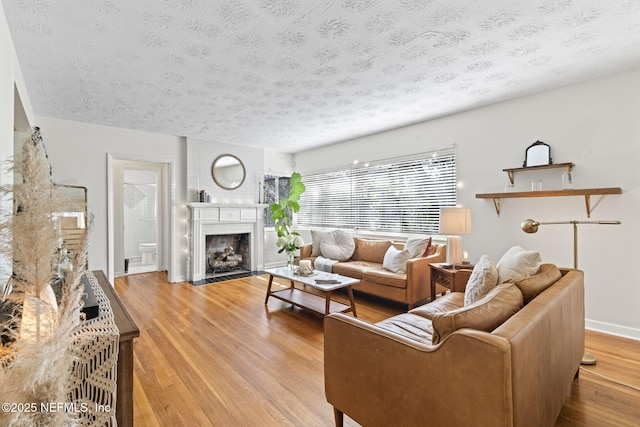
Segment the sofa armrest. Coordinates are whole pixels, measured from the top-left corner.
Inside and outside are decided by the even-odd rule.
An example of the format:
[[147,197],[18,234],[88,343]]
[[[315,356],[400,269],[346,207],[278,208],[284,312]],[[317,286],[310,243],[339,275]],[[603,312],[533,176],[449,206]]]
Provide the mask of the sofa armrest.
[[407,293],[409,308],[411,309],[418,302],[428,300],[433,300],[430,289],[430,263],[436,263],[445,262],[446,258],[446,245],[438,245],[435,253],[426,257],[410,259],[407,263]]
[[340,314],[333,314],[325,318],[325,391],[328,402],[337,410],[346,414],[360,424],[369,426],[406,425],[440,426],[445,425],[478,425],[507,426],[511,417],[511,381],[510,346],[506,339],[483,332],[466,329],[456,331],[436,346],[415,341],[355,318]]

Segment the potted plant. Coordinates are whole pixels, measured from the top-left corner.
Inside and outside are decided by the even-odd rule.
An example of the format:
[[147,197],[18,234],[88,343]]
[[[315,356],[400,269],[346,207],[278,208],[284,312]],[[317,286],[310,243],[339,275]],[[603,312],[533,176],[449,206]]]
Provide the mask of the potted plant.
[[305,190],[301,175],[295,171],[290,178],[290,186],[288,196],[280,199],[278,203],[274,203],[269,206],[271,213],[271,219],[275,222],[274,227],[278,236],[276,244],[279,249],[278,253],[287,252],[287,264],[290,269],[293,269],[293,264],[295,253],[304,243],[303,239],[298,232],[291,230],[293,219],[293,214],[298,212],[300,209],[299,201],[301,196]]

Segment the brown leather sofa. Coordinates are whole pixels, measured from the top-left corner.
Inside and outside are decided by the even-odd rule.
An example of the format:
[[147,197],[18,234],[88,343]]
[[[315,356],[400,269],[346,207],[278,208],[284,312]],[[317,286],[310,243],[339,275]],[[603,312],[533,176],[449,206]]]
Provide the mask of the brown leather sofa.
[[[407,313],[373,324],[342,314],[333,314],[325,318],[325,389],[328,402],[334,406],[336,425],[341,426],[344,413],[365,427],[384,426],[553,426],[576,376],[584,350],[584,294],[583,273],[578,270],[562,270],[562,276],[490,332],[467,328],[455,330],[437,344],[432,344],[433,323],[440,312],[451,316],[451,310],[463,305],[463,297],[452,293]],[[527,302],[526,292],[516,295],[522,288],[510,284],[509,292]]]
[[[383,260],[387,249],[392,245],[401,250],[405,242],[362,238],[354,237],[355,251],[349,260],[334,264],[331,272],[360,280],[359,284],[352,286],[354,290],[378,296],[402,303],[407,303],[409,310],[419,303],[432,299],[430,288],[430,270],[429,263],[445,262],[446,256],[446,245],[433,243],[431,254],[425,257],[410,259],[407,263],[406,273],[395,273],[383,268]],[[307,259],[315,262],[316,257],[311,256],[312,252],[312,244],[305,244],[300,250],[300,260]],[[439,286],[437,291],[443,292],[447,290]]]

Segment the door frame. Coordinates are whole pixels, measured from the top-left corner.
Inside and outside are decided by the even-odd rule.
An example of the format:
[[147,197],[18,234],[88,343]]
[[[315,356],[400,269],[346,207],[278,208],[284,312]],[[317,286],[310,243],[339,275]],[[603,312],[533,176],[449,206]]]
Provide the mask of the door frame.
[[[162,203],[162,209],[163,223],[159,226],[168,229],[168,233],[162,232],[163,238],[163,250],[167,255],[166,267],[168,275],[168,282],[175,282],[175,245],[174,241],[175,219],[175,210],[171,207],[175,205],[176,192],[175,169],[174,161],[156,157],[152,155],[140,157],[107,153],[107,200],[108,218],[107,222],[108,232],[108,279],[113,283],[115,271],[115,225],[114,216],[116,207],[114,200],[115,177],[114,172],[114,164],[118,161],[129,161],[149,163],[159,163],[165,165],[167,169],[166,185],[162,185],[163,189],[158,192],[160,197],[161,197],[167,202]],[[162,190],[166,194],[160,194]]]

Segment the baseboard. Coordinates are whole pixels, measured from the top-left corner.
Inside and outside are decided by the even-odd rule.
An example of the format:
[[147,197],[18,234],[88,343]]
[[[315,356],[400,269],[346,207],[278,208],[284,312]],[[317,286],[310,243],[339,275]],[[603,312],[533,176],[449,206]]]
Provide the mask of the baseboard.
[[175,276],[174,280],[175,281],[170,283],[178,283],[186,281],[186,276],[184,275],[177,275],[179,276]]
[[264,265],[265,269],[280,267],[284,266],[286,265],[286,261],[278,261],[274,262],[266,263]]
[[631,339],[640,341],[640,329],[633,328],[602,322],[595,321],[586,319],[585,322],[585,327],[586,329]]

